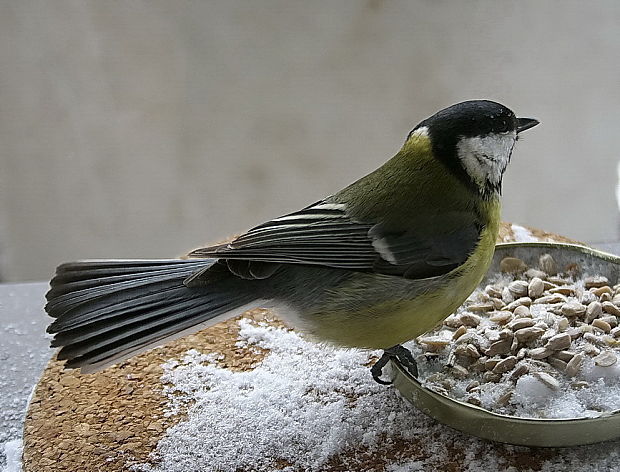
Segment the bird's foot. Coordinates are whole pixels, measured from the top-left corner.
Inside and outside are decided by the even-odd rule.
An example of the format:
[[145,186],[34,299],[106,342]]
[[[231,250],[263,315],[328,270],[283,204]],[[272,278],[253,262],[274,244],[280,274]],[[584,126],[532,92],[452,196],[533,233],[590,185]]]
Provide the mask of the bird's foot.
[[388,381],[381,379],[383,369],[390,360],[395,360],[408,371],[408,373],[414,377],[418,376],[417,364],[413,356],[409,350],[401,345],[397,345],[384,350],[382,357],[372,366],[371,373],[374,380],[378,383],[385,385],[389,385],[393,383],[392,380]]

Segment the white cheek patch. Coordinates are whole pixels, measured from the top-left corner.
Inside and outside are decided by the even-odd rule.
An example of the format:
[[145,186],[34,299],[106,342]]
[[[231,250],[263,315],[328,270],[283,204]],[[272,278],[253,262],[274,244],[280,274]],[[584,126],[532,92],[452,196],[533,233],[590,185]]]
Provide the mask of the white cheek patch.
[[507,132],[509,133],[496,134],[480,137],[461,138],[457,146],[457,154],[467,172],[474,182],[481,188],[489,184],[496,186],[501,182],[502,175],[508,163],[516,138],[516,132]]

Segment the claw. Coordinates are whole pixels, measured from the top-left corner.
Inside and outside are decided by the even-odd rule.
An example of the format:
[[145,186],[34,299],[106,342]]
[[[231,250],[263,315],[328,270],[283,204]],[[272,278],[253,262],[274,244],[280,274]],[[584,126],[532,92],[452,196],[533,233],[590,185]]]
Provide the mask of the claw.
[[414,377],[418,376],[417,364],[413,356],[410,351],[401,345],[397,345],[384,350],[384,353],[380,359],[372,366],[371,373],[374,380],[378,383],[384,385],[389,385],[393,383],[392,381],[386,381],[381,379],[383,369],[390,360],[395,360],[408,371],[408,373]]

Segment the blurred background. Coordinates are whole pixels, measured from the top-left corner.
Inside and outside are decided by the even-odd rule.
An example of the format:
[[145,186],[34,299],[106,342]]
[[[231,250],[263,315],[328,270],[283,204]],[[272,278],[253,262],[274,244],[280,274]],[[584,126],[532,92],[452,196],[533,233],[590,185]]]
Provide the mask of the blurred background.
[[537,117],[543,123],[520,139],[504,184],[504,219],[590,242],[618,241],[618,209],[616,198],[620,104],[620,3],[616,0],[586,2],[570,0],[526,1],[348,0],[334,1],[248,0],[196,1],[0,0],[0,276],[4,281],[47,280],[58,262],[79,258],[172,257],[318,200],[379,166],[397,151],[412,126],[437,110],[464,99],[485,98],[501,101],[521,116]]

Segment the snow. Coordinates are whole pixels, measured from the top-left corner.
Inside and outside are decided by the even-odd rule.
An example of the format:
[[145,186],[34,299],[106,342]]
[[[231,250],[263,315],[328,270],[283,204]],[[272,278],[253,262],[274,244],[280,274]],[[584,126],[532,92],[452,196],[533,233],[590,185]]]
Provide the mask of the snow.
[[[203,354],[192,349],[184,357],[166,362],[164,377],[170,414],[179,414],[184,419],[169,429],[160,441],[152,458],[156,465],[138,464],[132,470],[155,472],[188,472],[198,470],[229,472],[240,470],[292,472],[302,470],[310,472],[324,470],[334,464],[342,467],[337,470],[384,470],[388,472],[402,472],[437,469],[454,459],[454,450],[463,451],[463,457],[459,459],[465,472],[516,471],[510,457],[516,453],[523,454],[524,448],[495,444],[456,432],[428,418],[398,396],[396,390],[376,384],[371,378],[367,364],[373,353],[343,349],[308,342],[293,332],[242,319],[239,343],[249,349],[260,347],[270,351],[262,362],[251,371],[235,372],[219,367],[217,353]],[[615,470],[620,459],[616,442],[558,451],[540,459],[543,471],[587,470],[602,471]],[[368,454],[385,459],[384,467],[364,469],[364,457]]]
[[15,439],[0,445],[0,449],[2,450],[5,457],[6,463],[4,467],[1,472],[22,472],[21,463],[22,447],[22,443],[21,439]]
[[23,284],[0,284],[0,357],[0,361],[5,367],[2,371],[2,380],[0,384],[0,471],[7,462],[4,444],[15,444],[16,439],[21,437],[24,417],[33,389],[52,353],[49,347],[49,339],[45,332],[48,319],[43,312],[44,295],[48,287],[48,283],[25,283]]
[[527,228],[519,225],[513,224],[511,225],[514,236],[515,242],[537,242],[541,240],[533,235]]

